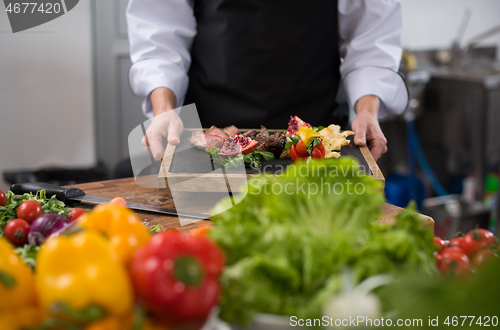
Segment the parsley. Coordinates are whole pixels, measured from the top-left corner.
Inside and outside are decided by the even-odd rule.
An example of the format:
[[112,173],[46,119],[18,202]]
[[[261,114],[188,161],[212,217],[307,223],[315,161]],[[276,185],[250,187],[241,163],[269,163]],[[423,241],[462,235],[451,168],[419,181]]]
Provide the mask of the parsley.
[[150,232],[153,234],[161,232],[164,230],[163,226],[160,224],[155,224],[157,225],[153,225],[150,229]]
[[262,167],[261,160],[261,156],[267,161],[274,160],[274,154],[270,152],[265,152],[258,150],[256,150],[251,153],[243,155],[244,154],[239,154],[235,156],[223,156],[219,155],[220,149],[215,148],[211,148],[209,152],[211,156],[213,163],[226,168],[227,169],[234,168],[238,168],[244,164],[253,169],[259,169]]

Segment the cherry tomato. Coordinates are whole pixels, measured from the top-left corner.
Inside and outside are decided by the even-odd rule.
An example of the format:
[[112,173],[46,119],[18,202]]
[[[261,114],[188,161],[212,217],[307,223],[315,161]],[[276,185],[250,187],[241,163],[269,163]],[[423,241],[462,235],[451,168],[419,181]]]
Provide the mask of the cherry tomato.
[[320,149],[319,149],[315,146],[312,151],[311,156],[312,158],[317,159],[322,159],[324,158],[324,154],[321,153]]
[[438,237],[434,237],[433,239],[434,245],[438,248],[438,252],[439,252],[443,251],[446,246],[445,245],[445,241]]
[[487,248],[496,244],[496,240],[494,235],[490,231],[483,229],[475,229],[472,230],[464,236],[463,247],[464,252],[471,258],[479,251],[483,249]]
[[117,205],[119,206],[126,207],[126,200],[122,197],[115,197],[108,203],[111,204]]
[[481,267],[485,264],[489,263],[492,259],[498,258],[498,255],[491,250],[487,249],[483,249],[483,250],[478,251],[473,258],[472,261],[473,266],[477,267],[477,268]]
[[20,219],[11,219],[7,224],[4,229],[4,235],[13,245],[18,246],[22,246],[28,242],[28,235],[30,227],[30,224],[24,220]]
[[461,249],[463,249],[464,241],[464,237],[457,237],[452,239],[448,242],[448,246],[446,247],[457,247]]
[[296,146],[292,144],[290,148],[290,155],[291,159],[295,162],[299,157],[296,151],[295,147]]
[[310,156],[309,152],[308,152],[306,147],[303,141],[301,140],[296,144],[295,148],[298,155],[303,158],[306,158]]
[[443,275],[451,271],[456,275],[469,273],[470,267],[470,261],[466,254],[458,247],[451,247],[444,249],[441,253],[441,259],[438,263],[438,268]]
[[323,158],[325,157],[326,153],[325,147],[324,146],[321,140],[320,139],[320,143],[316,146],[321,152],[323,156]]
[[69,214],[69,220],[72,221],[77,219],[87,214],[87,212],[83,209],[79,208],[75,208],[70,211],[69,210],[68,216]]
[[3,191],[0,188],[0,206],[5,206],[6,202],[6,197]]
[[25,201],[20,204],[17,210],[17,217],[26,221],[30,224],[37,218],[43,214],[43,211],[41,206],[38,202],[31,200],[27,200],[29,201]]

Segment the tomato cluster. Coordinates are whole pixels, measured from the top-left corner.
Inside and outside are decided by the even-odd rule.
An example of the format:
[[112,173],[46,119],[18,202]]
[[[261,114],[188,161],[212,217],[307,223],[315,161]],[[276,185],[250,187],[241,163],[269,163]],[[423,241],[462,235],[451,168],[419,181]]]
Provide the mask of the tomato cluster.
[[[28,236],[31,225],[34,221],[44,213],[42,206],[40,203],[34,200],[26,200],[17,206],[16,214],[17,218],[9,220],[5,226],[4,231],[4,235],[14,246],[22,246],[28,243]],[[68,212],[69,221],[73,221],[87,213],[86,211],[80,208],[75,208]],[[0,189],[0,206],[6,206],[6,197],[3,191]]]
[[438,268],[443,275],[451,273],[458,277],[472,273],[493,258],[498,258],[498,249],[497,242],[494,235],[490,231],[483,229],[473,229],[465,235],[460,237],[456,237],[452,239],[446,244],[443,240],[438,237],[434,237],[434,243],[439,250],[435,253]]
[[319,143],[312,148],[310,154],[306,146],[301,139],[296,145],[292,144],[290,147],[290,157],[294,162],[301,159],[306,160],[310,157],[317,159],[322,159],[325,157],[326,151],[321,140],[319,138],[318,141]]
[[4,235],[13,245],[17,246],[21,246],[28,243],[28,235],[30,228],[31,223],[38,217],[43,214],[43,210],[41,206],[38,202],[31,200],[27,200],[20,204],[16,211],[17,218],[9,221],[6,225],[4,229]]

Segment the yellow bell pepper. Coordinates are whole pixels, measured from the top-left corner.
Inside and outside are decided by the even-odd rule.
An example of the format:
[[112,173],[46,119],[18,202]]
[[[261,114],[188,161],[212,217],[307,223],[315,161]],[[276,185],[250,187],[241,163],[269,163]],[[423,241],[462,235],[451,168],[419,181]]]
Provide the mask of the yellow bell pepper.
[[309,145],[312,140],[316,137],[321,137],[321,134],[314,129],[310,127],[304,126],[302,126],[296,134],[298,135],[306,146]]
[[109,245],[112,252],[117,254],[119,258],[124,264],[128,264],[135,250],[149,241],[151,234],[148,229],[137,216],[134,212],[118,205],[104,204],[95,207],[91,213],[78,220],[78,225],[87,229],[97,231],[106,235],[109,239]]
[[48,239],[41,247],[37,258],[37,272],[35,276],[35,280],[39,295],[40,303],[45,312],[55,318],[70,322],[83,324],[101,319],[105,317],[126,315],[132,310],[133,300],[132,286],[125,268],[116,255],[110,251],[107,240],[98,233],[91,231],[84,231],[71,236],[59,236]]
[[41,311],[37,303],[33,274],[30,269],[19,257],[14,251],[13,247],[4,239],[0,237],[0,325],[2,330],[17,330],[31,328],[37,325],[41,318]]

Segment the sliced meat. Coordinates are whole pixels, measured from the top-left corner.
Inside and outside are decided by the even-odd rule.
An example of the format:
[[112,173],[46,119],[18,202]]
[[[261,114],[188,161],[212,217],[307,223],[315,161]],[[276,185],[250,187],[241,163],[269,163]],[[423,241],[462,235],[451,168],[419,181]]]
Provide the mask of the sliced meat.
[[238,128],[236,126],[232,125],[233,126],[226,127],[222,130],[230,136],[228,137],[234,138],[238,132]]
[[245,136],[247,136],[251,138],[251,139],[255,139],[258,133],[255,129],[252,129],[248,131],[243,134]]
[[204,134],[203,132],[199,131],[194,131],[191,136],[188,140],[190,144],[195,146],[201,149],[205,149],[208,152],[210,148],[221,148],[223,143],[225,139],[219,136],[215,135]]
[[264,143],[266,147],[269,151],[274,153],[276,157],[277,156],[281,154],[283,150],[286,143],[286,138],[282,133],[278,132],[276,132],[276,133],[268,137]]
[[263,137],[261,137],[261,143],[258,147],[257,149],[262,151],[271,152],[277,157],[281,154],[284,148],[284,146],[286,142],[286,138],[282,133],[278,132],[275,133],[275,134]]
[[219,136],[225,139],[228,139],[229,137],[229,135],[227,133],[220,129],[215,126],[211,126],[209,130],[206,133],[206,134],[211,135]]
[[205,149],[207,145],[205,134],[201,131],[194,131],[191,136],[191,137],[188,138],[188,142],[192,145],[193,145],[201,149]]
[[270,135],[266,128],[263,126],[261,126],[261,132],[254,138],[260,143],[258,144],[262,144],[265,140],[265,138],[269,137]]
[[208,152],[210,148],[216,148],[220,149],[222,147],[223,143],[226,139],[223,138],[219,136],[214,135],[210,135],[206,134],[205,136],[207,143],[208,144],[206,149],[204,149]]

